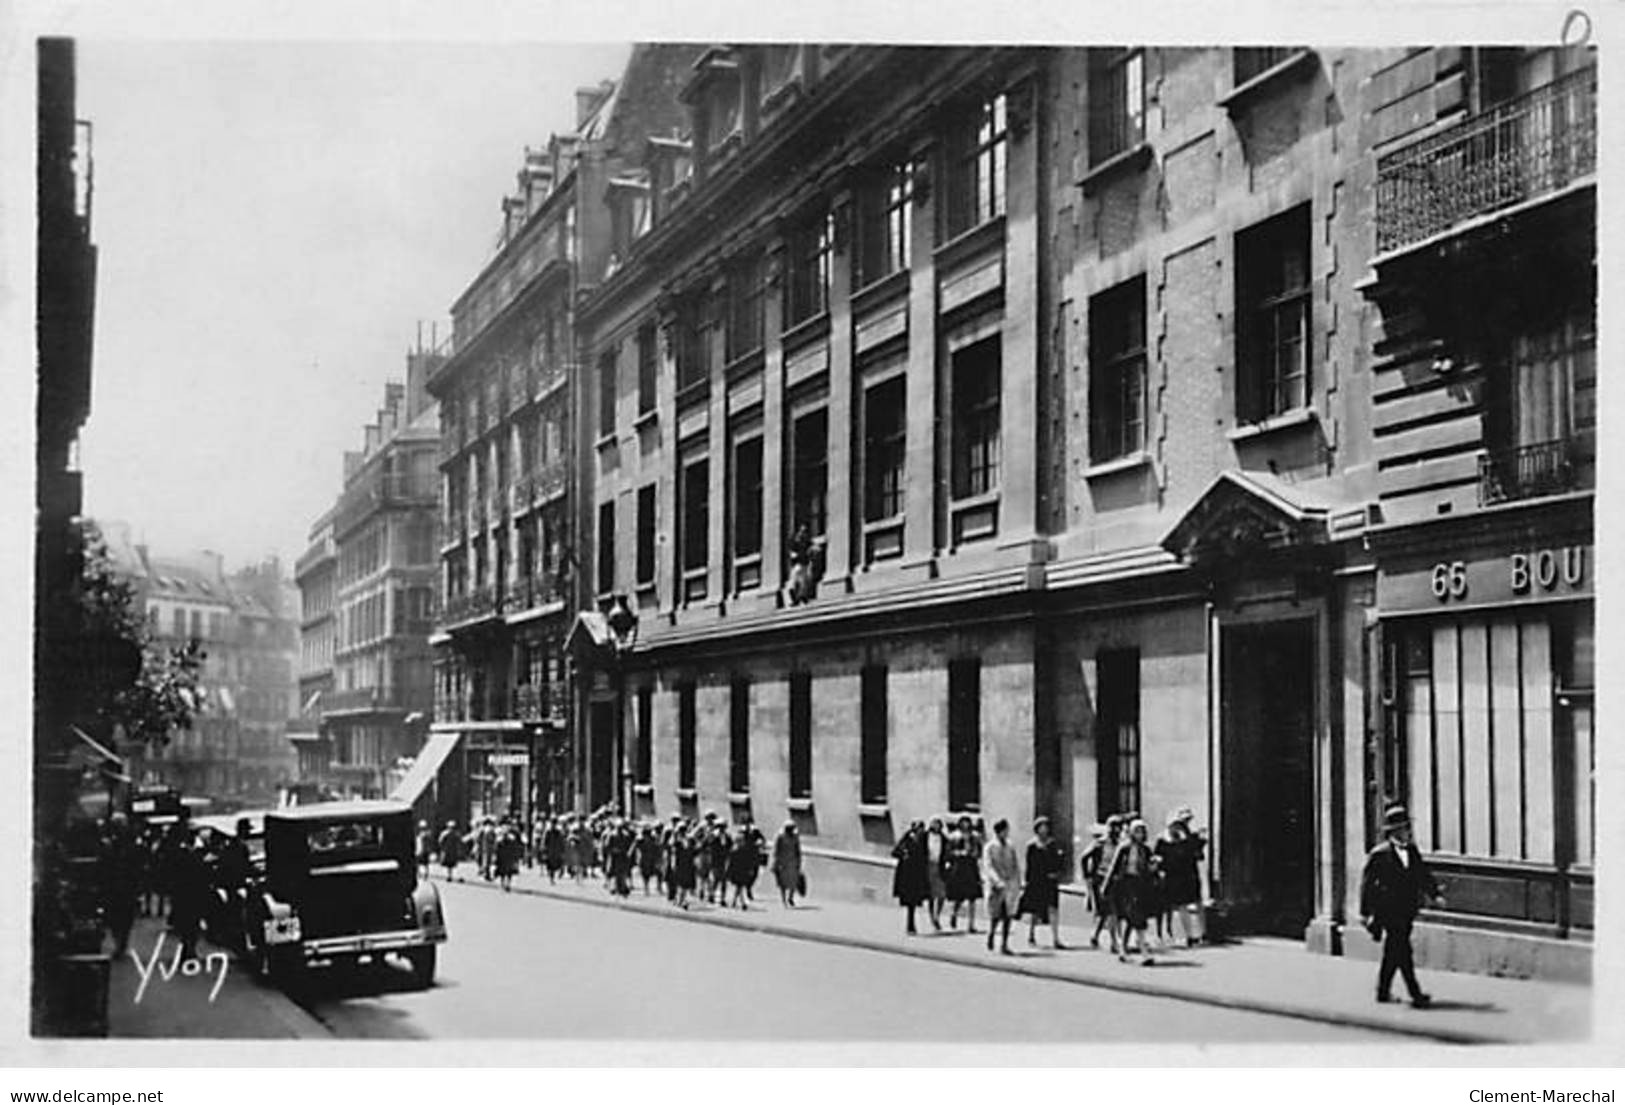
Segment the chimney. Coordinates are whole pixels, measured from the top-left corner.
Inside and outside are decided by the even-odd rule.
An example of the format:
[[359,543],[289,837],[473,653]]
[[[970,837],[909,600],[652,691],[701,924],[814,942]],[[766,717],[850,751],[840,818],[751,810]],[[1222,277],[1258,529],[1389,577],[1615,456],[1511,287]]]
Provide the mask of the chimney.
[[602,101],[602,89],[599,85],[591,87],[578,87],[575,92],[576,106],[576,125],[578,129],[583,126]]
[[363,458],[361,453],[353,451],[345,451],[343,458],[344,480],[348,482],[360,466]]

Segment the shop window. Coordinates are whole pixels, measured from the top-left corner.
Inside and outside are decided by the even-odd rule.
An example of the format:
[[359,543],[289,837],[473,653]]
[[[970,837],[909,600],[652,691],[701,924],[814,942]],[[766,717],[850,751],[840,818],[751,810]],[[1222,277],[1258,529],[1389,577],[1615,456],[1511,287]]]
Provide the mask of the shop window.
[[834,216],[826,213],[791,232],[788,238],[786,256],[787,275],[784,328],[788,329],[827,312],[831,279],[831,261],[834,245]]
[[887,766],[888,734],[887,668],[879,664],[862,668],[861,684],[860,801],[865,804],[884,804],[888,793]]
[[978,810],[980,806],[980,742],[981,664],[977,657],[950,661],[948,668],[948,693],[949,701],[948,722],[948,803],[950,811]]
[[729,788],[731,793],[741,794],[748,793],[750,785],[749,740],[749,713],[750,683],[747,679],[737,678],[731,681],[729,719],[730,728],[729,755]]
[[1143,276],[1092,297],[1089,308],[1089,347],[1090,461],[1097,464],[1137,453],[1145,448],[1147,412],[1146,288]]
[[1242,423],[1253,423],[1308,406],[1310,393],[1311,322],[1309,206],[1304,205],[1240,233],[1236,239],[1237,415]]
[[1089,102],[1088,140],[1090,165],[1098,165],[1139,145],[1145,137],[1144,56],[1141,50],[1108,47],[1090,49],[1088,62]]
[[857,284],[860,288],[909,267],[910,255],[913,169],[911,163],[905,160],[887,166],[869,177],[860,187],[857,198],[858,248],[856,252],[857,268]]
[[696,784],[696,689],[694,683],[684,683],[677,686],[678,710],[678,788],[688,790],[694,789]]
[[1595,628],[1592,607],[1575,608],[1559,620],[1559,652],[1556,717],[1560,746],[1566,753],[1567,803],[1572,809],[1566,828],[1568,854],[1574,864],[1587,867],[1594,863],[1596,814],[1594,716],[1595,659]]
[[1141,810],[1140,659],[1138,650],[1125,649],[1100,652],[1096,658],[1096,714],[1095,723],[1098,817],[1102,819],[1111,814]]
[[998,486],[1000,440],[1001,336],[996,334],[952,353],[952,481],[954,498],[959,499],[990,493]]
[[789,681],[789,798],[812,798],[812,731],[811,674],[807,672],[792,672]]
[[1006,205],[1007,136],[1006,97],[1002,92],[973,105],[951,124],[946,145],[947,167],[945,216],[943,227],[946,237],[951,238],[1004,214]]

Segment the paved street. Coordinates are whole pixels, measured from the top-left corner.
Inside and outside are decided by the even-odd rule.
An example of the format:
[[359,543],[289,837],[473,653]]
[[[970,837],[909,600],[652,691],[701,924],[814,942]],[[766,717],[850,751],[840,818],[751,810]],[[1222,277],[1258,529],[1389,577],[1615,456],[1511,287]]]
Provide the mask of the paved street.
[[453,884],[443,888],[453,938],[442,950],[440,977],[431,992],[414,992],[404,973],[343,973],[316,981],[304,1000],[308,1010],[340,1038],[690,1038],[795,1041],[887,1040],[1004,1042],[1364,1042],[1392,1039],[1378,1033],[1097,989],[743,931]]

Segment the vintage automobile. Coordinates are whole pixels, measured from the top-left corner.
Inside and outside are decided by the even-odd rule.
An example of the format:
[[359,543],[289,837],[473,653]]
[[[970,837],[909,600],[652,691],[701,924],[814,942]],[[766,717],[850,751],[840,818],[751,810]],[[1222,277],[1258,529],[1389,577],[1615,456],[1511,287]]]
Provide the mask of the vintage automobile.
[[270,811],[264,817],[265,872],[249,904],[244,929],[248,954],[259,974],[281,981],[293,981],[305,968],[344,960],[381,962],[386,955],[400,955],[408,961],[420,986],[433,985],[438,945],[446,940],[446,928],[438,891],[432,883],[418,880],[414,854],[414,824],[410,806],[396,802],[367,800],[322,803]]

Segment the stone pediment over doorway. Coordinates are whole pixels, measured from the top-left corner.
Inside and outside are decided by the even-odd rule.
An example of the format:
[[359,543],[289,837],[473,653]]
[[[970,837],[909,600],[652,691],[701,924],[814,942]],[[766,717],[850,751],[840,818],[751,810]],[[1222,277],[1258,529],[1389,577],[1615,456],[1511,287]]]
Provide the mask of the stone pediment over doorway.
[[1221,473],[1187,510],[1161,542],[1163,548],[1192,567],[1240,562],[1257,555],[1280,550],[1303,549],[1326,544],[1331,537],[1332,504],[1312,500],[1287,483],[1267,474],[1228,470]]

